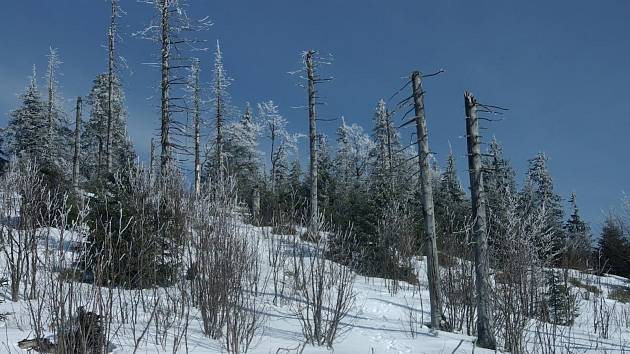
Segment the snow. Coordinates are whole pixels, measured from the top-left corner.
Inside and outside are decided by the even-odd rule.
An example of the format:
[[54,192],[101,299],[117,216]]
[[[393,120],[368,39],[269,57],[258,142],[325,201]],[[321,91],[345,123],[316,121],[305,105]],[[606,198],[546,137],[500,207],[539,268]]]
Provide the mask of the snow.
[[[433,334],[429,328],[418,324],[412,337],[407,320],[410,314],[417,316],[418,321],[429,321],[429,301],[426,278],[420,280],[420,291],[405,283],[397,294],[391,295],[384,279],[357,276],[355,288],[357,294],[356,303],[349,316],[344,321],[348,326],[332,350],[324,347],[305,346],[303,353],[433,353],[472,353],[474,337],[455,333],[439,332]],[[261,334],[255,341],[249,353],[297,353],[303,339],[299,322],[293,315],[288,299],[279,302],[277,306],[272,304],[273,290],[270,280],[262,298],[266,320]],[[608,340],[599,338],[593,329],[592,307],[594,303],[592,293],[590,300],[582,299],[580,305],[580,315],[571,331],[562,327],[563,338],[558,349],[562,352],[599,353],[603,352],[612,353],[630,350],[630,330],[620,321],[612,321]],[[5,302],[0,305],[0,312],[10,313],[6,321],[0,324],[0,352],[11,353],[24,353],[17,346],[17,342],[33,335],[30,328],[28,301],[23,300],[13,303],[9,300],[8,289],[4,289]],[[176,352],[201,353],[219,353],[224,352],[221,342],[210,339],[203,334],[200,315],[192,308],[187,339]],[[139,311],[140,324],[134,328],[129,324],[114,321],[111,341],[115,347],[113,353],[134,353],[134,343],[145,328],[151,314],[142,312],[141,306],[137,306],[135,310]],[[156,333],[154,326],[149,326],[139,346],[137,353],[173,353],[173,335],[183,328],[183,322],[175,322],[165,343],[155,343]],[[152,290],[132,290],[115,289],[115,293],[124,301],[114,301],[115,313],[130,311],[129,307],[134,295],[144,291],[148,299],[165,299],[169,289]],[[611,276],[599,277],[572,272],[572,276],[580,278],[584,283],[593,284],[601,283],[604,296],[615,286],[622,286],[628,283],[627,279]],[[278,237],[267,233],[265,229],[242,224],[251,237],[261,238],[259,250],[263,273],[271,271],[267,263],[267,237]],[[605,304],[612,307],[617,319],[630,312],[630,306],[607,299]],[[59,244],[60,230],[42,230],[42,235],[48,235],[49,246]],[[70,241],[64,241],[64,257],[72,256],[76,236],[64,234]],[[77,289],[87,300],[94,286],[82,283]],[[475,347],[474,353],[488,353],[494,352]],[[417,266],[424,275],[423,261],[417,261]],[[533,322],[528,333],[533,334]],[[42,251],[46,241],[40,245]]]

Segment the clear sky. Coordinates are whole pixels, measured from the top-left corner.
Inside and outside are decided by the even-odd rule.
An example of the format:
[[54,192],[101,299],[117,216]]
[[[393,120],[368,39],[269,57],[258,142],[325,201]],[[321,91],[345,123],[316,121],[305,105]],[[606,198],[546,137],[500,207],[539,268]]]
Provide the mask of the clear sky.
[[[486,136],[496,135],[515,166],[519,182],[523,178],[528,160],[541,150],[547,154],[557,191],[566,199],[575,191],[583,214],[598,230],[605,210],[618,205],[630,177],[630,159],[626,137],[630,128],[630,102],[627,88],[630,77],[630,2],[623,0],[521,1],[317,0],[233,0],[227,1],[189,0],[191,14],[199,18],[209,16],[215,25],[201,36],[211,44],[220,39],[227,69],[234,80],[231,90],[234,105],[271,99],[275,100],[295,131],[307,131],[306,112],[291,107],[304,105],[307,96],[288,72],[300,67],[300,52],[311,48],[334,55],[334,64],[325,70],[336,79],[320,88],[326,104],[320,112],[326,118],[345,116],[347,121],[360,123],[369,131],[374,108],[379,98],[387,98],[400,87],[413,69],[428,73],[444,67],[446,74],[425,81],[427,114],[431,147],[443,163],[450,142],[457,157],[462,183],[467,186],[464,131],[463,92],[470,89],[480,101],[510,108],[503,121],[488,125]],[[0,55],[0,125],[5,126],[8,112],[17,105],[16,94],[24,89],[33,64],[37,65],[42,79],[49,45],[58,48],[63,61],[61,83],[69,112],[76,95],[87,95],[95,75],[106,70],[105,38],[109,9],[105,0],[22,0],[5,2],[0,17],[2,48]],[[142,63],[154,61],[155,44],[129,36],[144,26],[153,14],[151,7],[133,0],[120,0],[126,15],[121,19],[124,41],[118,50],[130,67],[122,71],[129,114],[129,130],[141,158],[146,158],[150,138],[158,126],[158,103],[153,97],[159,73]],[[205,81],[210,81],[211,51],[200,56]],[[339,122],[321,122],[321,129],[332,136]]]

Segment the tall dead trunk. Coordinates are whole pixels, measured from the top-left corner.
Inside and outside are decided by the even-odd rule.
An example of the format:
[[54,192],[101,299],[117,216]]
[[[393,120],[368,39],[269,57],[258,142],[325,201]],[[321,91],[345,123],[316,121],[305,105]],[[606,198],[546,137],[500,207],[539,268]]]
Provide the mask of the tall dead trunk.
[[318,193],[317,186],[318,182],[317,163],[317,144],[316,140],[317,136],[316,125],[315,96],[315,88],[314,57],[315,52],[311,50],[306,53],[306,64],[308,84],[308,104],[309,126],[310,169],[310,182],[311,186],[310,195],[310,221],[309,226],[310,236],[317,240],[319,234]]
[[55,65],[54,61],[53,52],[51,52],[51,58],[49,59],[48,72],[48,86],[47,91],[48,91],[47,114],[47,139],[46,143],[47,149],[47,154],[51,163],[53,156],[53,151],[54,125],[55,124],[54,117],[54,100],[55,96],[54,89],[54,85]]
[[200,153],[201,155],[200,144],[201,120],[201,105],[199,74],[199,62],[195,60],[193,63],[193,93],[194,113],[193,111],[194,119],[194,189],[197,196],[201,193],[201,160]]
[[391,116],[390,112],[386,109],[386,115],[385,119],[386,124],[387,144],[387,174],[388,184],[390,189],[390,193],[394,192],[393,164],[392,141],[392,136],[393,132],[391,130]]
[[161,175],[165,175],[171,161],[171,150],[169,133],[170,127],[170,38],[169,11],[169,0],[161,0],[161,89],[161,156],[160,171]]
[[150,154],[149,175],[149,181],[152,182],[155,174],[155,144],[153,136],[150,141]]
[[102,165],[103,147],[103,143],[102,138],[99,133],[98,137],[97,135],[98,145],[97,160],[96,169],[97,169],[96,173],[97,179],[100,179],[100,177],[102,170]]
[[223,125],[226,118],[227,98],[227,92],[225,91],[229,85],[229,79],[225,73],[222,61],[222,55],[219,42],[218,40],[215,55],[213,92],[215,103],[215,141],[216,177],[221,188],[224,187],[226,168],[224,159],[223,132]]
[[223,151],[223,136],[222,132],[223,122],[222,106],[219,95],[217,95],[216,114],[216,144],[217,162],[219,173],[218,175],[221,185],[223,185],[224,168]]
[[73,167],[72,182],[75,192],[78,193],[79,189],[79,169],[80,147],[80,143],[81,131],[80,133],[81,125],[81,118],[82,98],[77,96],[76,109],[75,131],[74,138],[74,146]]
[[270,151],[271,159],[271,188],[272,196],[275,201],[275,196],[276,174],[276,165],[277,159],[275,155],[276,133],[276,127],[274,124],[271,128],[270,136],[271,144],[271,153]]
[[479,122],[477,116],[477,102],[471,92],[464,92],[465,104],[468,154],[469,174],[470,178],[473,225],[476,285],[477,309],[477,346],[489,349],[496,349],[496,343],[493,330],[493,312],[491,294],[491,288],[489,280],[489,269],[486,204],[483,180],[479,128]]
[[113,119],[113,107],[112,103],[113,99],[114,64],[114,58],[116,27],[117,5],[117,0],[111,0],[112,7],[111,14],[110,25],[108,33],[108,91],[107,114],[106,143],[105,153],[106,157],[106,164],[107,172],[111,172],[112,164],[112,154],[111,150],[112,146],[112,139],[113,131],[112,133]]
[[253,189],[252,193],[251,204],[251,211],[252,221],[257,224],[260,212],[260,191],[258,185],[259,184],[256,184]]
[[429,292],[431,308],[431,327],[435,330],[442,329],[442,312],[440,288],[440,281],[436,235],[433,194],[431,180],[430,163],[429,159],[430,155],[427,127],[425,117],[423,96],[424,94],[421,83],[421,75],[418,71],[414,71],[411,76],[413,88],[413,94],[417,135],[417,142],[419,153],[420,176],[422,197],[422,203],[424,220],[425,242],[427,261],[427,271],[429,286]]

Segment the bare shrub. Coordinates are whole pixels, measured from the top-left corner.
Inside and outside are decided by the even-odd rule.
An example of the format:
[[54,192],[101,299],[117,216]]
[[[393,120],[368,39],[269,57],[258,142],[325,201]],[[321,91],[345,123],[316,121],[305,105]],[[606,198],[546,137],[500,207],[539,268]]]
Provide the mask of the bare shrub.
[[582,294],[582,298],[585,300],[590,300],[591,294],[595,296],[597,296],[601,295],[601,291],[599,287],[595,285],[586,284],[586,283],[577,278],[573,277],[569,279],[569,282],[573,287],[578,288],[583,290]]
[[[293,311],[300,323],[305,340],[313,345],[325,345],[332,348],[333,344],[345,327],[343,321],[348,315],[354,304],[356,295],[354,290],[355,274],[350,267],[326,260],[326,255],[330,245],[326,237],[321,237],[314,243],[296,244],[293,251],[293,269],[295,294],[297,298],[292,305]],[[352,245],[352,232],[348,231],[334,234],[337,240],[343,239],[342,244]]]
[[594,332],[597,333],[600,338],[607,339],[609,336],[609,332],[611,317],[615,311],[615,304],[611,305],[613,306],[608,305],[605,298],[601,296],[594,296],[592,302],[592,306],[593,314],[592,312],[593,328]]
[[281,235],[276,235],[270,234],[266,229],[265,234],[267,241],[268,255],[267,259],[270,270],[270,275],[273,287],[273,304],[278,306],[278,299],[284,299],[285,295],[285,290],[287,282],[287,274],[285,271],[287,264],[288,258],[285,253],[286,252],[285,247],[288,242],[287,236]]
[[401,281],[417,285],[417,277],[412,267],[411,260],[417,249],[414,225],[414,219],[410,208],[395,201],[390,207],[386,208],[384,214],[378,223],[377,232],[379,243],[378,251],[379,255],[377,259],[381,262],[372,265],[377,269],[369,270],[369,274],[378,274],[385,278],[387,287],[391,295],[396,295],[401,288]]
[[[20,160],[11,163],[8,171],[0,177],[0,219],[0,236],[2,236],[2,251],[5,257],[10,279],[11,301],[19,301],[20,290],[23,284],[23,297],[34,298],[35,293],[38,254],[37,256],[38,227],[41,223],[41,211],[44,199],[47,194],[43,179],[39,172],[39,167],[33,160]],[[30,292],[27,293],[27,288],[30,283]]]
[[424,309],[422,300],[422,293],[418,287],[414,287],[412,292],[411,299],[405,297],[405,317],[401,318],[401,323],[403,331],[412,339],[416,338],[420,332],[418,331],[422,328],[424,321]]
[[83,277],[68,277],[67,274],[78,274],[76,263],[79,257],[75,252],[85,232],[85,218],[88,212],[87,204],[79,208],[69,201],[68,195],[49,191],[40,208],[38,226],[41,242],[35,250],[39,256],[37,265],[42,271],[37,273],[33,299],[26,303],[31,327],[35,335],[34,342],[41,342],[44,329],[49,329],[56,338],[55,344],[51,344],[56,352],[65,353],[102,353],[107,351],[111,328],[107,319],[111,319],[111,297],[107,297],[109,292],[97,286],[88,292],[81,282]]
[[445,209],[448,223],[441,227],[443,233],[441,241],[442,247],[441,261],[442,268],[440,277],[442,289],[444,317],[446,324],[445,328],[457,331],[463,331],[470,336],[476,332],[476,305],[474,276],[473,249],[470,238],[471,224],[468,217],[464,218],[458,217],[453,210]]
[[193,255],[196,265],[192,279],[195,302],[201,313],[204,333],[214,339],[222,338],[225,349],[231,353],[246,353],[263,324],[262,308],[257,299],[261,277],[257,250],[258,244],[254,242],[244,227],[232,212],[236,204],[233,192],[233,184],[229,178],[226,186],[217,189],[198,199],[195,205],[195,214],[193,223],[195,251]]
[[609,293],[608,297],[611,299],[625,304],[630,303],[630,288],[622,287],[616,287]]
[[264,308],[256,294],[241,288],[230,301],[226,317],[226,324],[224,346],[229,353],[247,353],[257,335],[259,335],[265,320],[262,312]]

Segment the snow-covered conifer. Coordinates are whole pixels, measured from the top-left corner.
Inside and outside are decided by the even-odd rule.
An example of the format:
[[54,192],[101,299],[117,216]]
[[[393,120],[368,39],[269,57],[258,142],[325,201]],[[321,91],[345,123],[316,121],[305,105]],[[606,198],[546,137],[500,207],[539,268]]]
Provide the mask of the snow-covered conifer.
[[238,191],[245,197],[249,198],[255,183],[259,175],[258,167],[260,163],[260,158],[261,154],[258,149],[258,139],[261,133],[262,128],[254,119],[250,105],[248,103],[242,117],[239,121],[233,122],[225,126],[224,133],[224,150],[226,169],[229,174],[236,177],[237,187]]
[[45,104],[42,99],[41,94],[37,86],[37,82],[35,66],[33,66],[33,71],[28,85],[24,93],[20,95],[21,106],[10,113],[10,118],[6,132],[6,140],[7,152],[18,157],[27,156],[34,158],[40,158],[46,155],[47,148],[46,143],[48,136],[48,122]]
[[[108,75],[104,73],[98,75],[93,81],[93,85],[87,100],[90,110],[89,118],[86,124],[82,138],[82,152],[84,159],[82,166],[83,174],[87,177],[94,177],[100,172],[106,172],[106,149],[108,122],[108,113],[110,104]],[[119,78],[115,76],[112,85],[111,108],[114,119],[111,125],[111,136],[112,144],[110,148],[112,159],[112,172],[127,166],[136,157],[127,132],[127,114],[124,103],[125,97]]]

